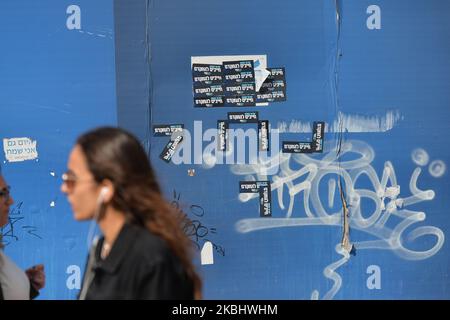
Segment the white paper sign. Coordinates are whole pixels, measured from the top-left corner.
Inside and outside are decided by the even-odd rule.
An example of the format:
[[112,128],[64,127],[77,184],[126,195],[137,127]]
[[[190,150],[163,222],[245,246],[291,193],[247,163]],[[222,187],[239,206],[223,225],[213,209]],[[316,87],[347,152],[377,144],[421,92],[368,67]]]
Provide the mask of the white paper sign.
[[33,160],[38,157],[37,146],[37,141],[34,141],[29,138],[24,137],[20,138],[3,139],[3,143],[4,153],[7,161],[12,162],[18,162],[28,160]]

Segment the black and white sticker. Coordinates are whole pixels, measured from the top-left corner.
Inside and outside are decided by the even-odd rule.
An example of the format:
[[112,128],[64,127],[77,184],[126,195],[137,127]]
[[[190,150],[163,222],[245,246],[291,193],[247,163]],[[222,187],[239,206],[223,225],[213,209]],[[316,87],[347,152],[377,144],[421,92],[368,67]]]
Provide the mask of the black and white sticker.
[[222,120],[218,120],[217,123],[217,141],[218,145],[217,146],[219,151],[227,151],[228,149],[228,127],[229,129],[228,121]]
[[313,144],[312,142],[314,152],[319,152],[319,153],[323,152],[324,131],[325,127],[325,122],[313,122]]
[[253,60],[242,60],[240,61],[224,61],[223,64],[223,72],[225,75],[230,74],[236,74],[241,72],[242,71],[253,71],[254,69],[254,64]]
[[269,151],[269,147],[270,143],[269,138],[269,121],[267,120],[260,120],[262,121],[258,121],[258,133],[259,151]]
[[258,112],[228,112],[228,122],[231,123],[257,123],[258,121]]
[[277,90],[270,91],[265,93],[257,93],[256,96],[256,101],[257,103],[266,102],[273,102],[286,101],[286,94],[284,90],[277,89]]
[[218,84],[222,84],[223,80],[223,78],[222,74],[218,74],[216,75],[193,75],[193,81],[194,87],[196,87],[204,85]]
[[270,79],[268,80],[266,79],[261,86],[259,93],[266,93],[281,90],[286,91],[286,84],[284,80],[276,80]]
[[154,136],[156,137],[167,136],[171,136],[173,133],[178,132],[182,132],[184,127],[184,125],[182,124],[170,124],[168,125],[154,125],[153,128]]
[[282,146],[282,152],[285,153],[312,153],[313,151],[313,147],[311,142],[305,142],[287,141],[283,141]]
[[176,137],[175,138],[174,140],[170,140],[168,144],[166,145],[164,149],[160,155],[160,158],[164,161],[168,163],[169,163],[177,148],[181,143],[183,139],[183,137],[184,136],[180,135]]
[[259,193],[259,186],[258,181],[240,181],[239,184],[239,193]]
[[260,187],[270,185],[270,182],[268,181],[240,181],[239,184],[239,193],[259,193],[260,189]]
[[255,100],[255,96],[253,95],[243,95],[239,96],[225,97],[225,105],[234,106],[255,106],[256,101]]
[[212,64],[198,64],[194,63],[192,66],[192,72],[193,76],[201,76],[218,75],[222,75],[222,65]]
[[259,189],[260,212],[260,217],[270,217],[272,216],[271,203],[271,187],[269,182],[267,185],[261,185]]
[[270,73],[268,77],[266,78],[269,80],[284,80],[285,82],[285,69],[284,67],[281,67],[277,68],[266,68]]
[[201,98],[194,97],[194,107],[220,107],[224,106],[224,97],[222,96],[213,96],[209,97]]
[[228,96],[233,96],[249,94],[254,94],[255,92],[255,83],[253,82],[243,82],[241,83],[230,83],[225,86],[225,95]]
[[252,70],[243,70],[239,72],[227,74],[224,75],[224,80],[226,84],[231,83],[251,82],[255,82],[255,72],[252,68]]
[[219,96],[224,95],[224,89],[222,84],[212,84],[210,85],[202,85],[195,87],[194,88],[194,97],[199,98],[215,96]]

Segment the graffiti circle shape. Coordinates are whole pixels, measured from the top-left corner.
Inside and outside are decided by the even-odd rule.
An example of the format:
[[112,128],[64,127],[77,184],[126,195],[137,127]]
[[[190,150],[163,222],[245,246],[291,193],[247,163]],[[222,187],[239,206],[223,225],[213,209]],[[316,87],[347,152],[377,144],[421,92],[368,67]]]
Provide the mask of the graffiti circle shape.
[[429,166],[429,173],[434,177],[440,177],[444,174],[446,170],[446,166],[444,162],[441,160],[435,160],[431,162]]
[[424,166],[428,164],[429,160],[429,156],[427,152],[424,149],[420,148],[416,148],[418,149],[414,149],[412,153],[412,159],[414,163],[420,166]]

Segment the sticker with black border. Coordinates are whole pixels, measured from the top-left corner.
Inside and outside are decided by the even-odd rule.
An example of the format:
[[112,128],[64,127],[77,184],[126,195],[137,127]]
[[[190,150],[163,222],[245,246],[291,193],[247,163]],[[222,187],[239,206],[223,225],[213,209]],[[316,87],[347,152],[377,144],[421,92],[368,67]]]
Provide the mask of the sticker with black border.
[[224,75],[224,81],[226,85],[232,83],[253,82],[254,84],[255,80],[254,70],[253,69],[251,70],[243,70],[239,72],[235,73],[227,74]]
[[259,191],[259,186],[257,181],[239,181],[239,193],[258,193]]
[[258,121],[258,135],[259,147],[259,151],[269,151],[269,147],[270,143],[269,138],[269,121],[267,120],[260,120],[262,121]]
[[228,121],[224,120],[218,120],[217,123],[217,147],[219,151],[227,151],[228,149],[228,132],[229,126]]
[[312,153],[313,151],[313,147],[311,142],[307,142],[287,141],[283,141],[282,144],[282,152],[285,153]]
[[319,152],[319,153],[323,152],[324,131],[325,126],[325,122],[313,122],[313,142],[312,146],[314,152]]
[[255,95],[243,95],[239,96],[225,97],[225,105],[230,106],[240,106],[238,107],[247,106],[255,106],[256,101],[255,100]]
[[266,68],[270,73],[267,78],[269,80],[284,80],[285,82],[285,68],[283,67],[279,67],[277,68]]
[[275,102],[286,101],[286,94],[284,90],[281,90],[277,89],[279,90],[275,90],[265,93],[257,93],[256,96],[256,103],[267,102]]
[[225,75],[232,74],[236,74],[241,72],[242,71],[246,71],[253,70],[254,72],[254,64],[253,60],[242,60],[238,61],[224,61],[223,64],[223,72]]
[[194,63],[192,66],[192,72],[193,76],[201,76],[218,75],[222,75],[222,68],[223,66],[219,64],[200,64]]
[[199,98],[215,96],[220,96],[224,95],[224,89],[222,84],[212,84],[208,85],[203,85],[197,86],[193,88],[194,92],[194,97]]
[[198,75],[194,76],[193,74],[193,86],[196,87],[205,85],[218,84],[222,84],[223,80],[223,78],[222,74],[216,74],[218,75],[211,74],[213,75]]
[[272,216],[271,203],[271,188],[270,183],[266,185],[262,185],[259,187],[259,191],[260,211],[260,217],[270,217]]
[[269,183],[271,182],[262,180],[263,181],[239,181],[239,193],[259,193],[261,185],[262,186],[266,186],[271,184]]
[[258,112],[228,112],[228,122],[231,123],[257,123],[258,121]]
[[284,80],[266,80],[262,85],[259,91],[259,93],[264,93],[276,91],[281,90],[286,91],[286,84]]
[[183,136],[181,135],[179,135],[175,137],[174,140],[170,140],[160,155],[160,158],[167,163],[169,163],[174,154],[176,150],[183,140]]
[[178,132],[182,132],[185,125],[181,124],[169,124],[167,125],[154,125],[153,128],[153,136],[155,137],[168,136],[172,136],[173,133]]
[[222,96],[212,96],[210,97],[200,98],[194,97],[194,107],[200,107],[204,108],[215,107],[223,107],[224,105],[224,97]]
[[254,94],[256,89],[255,87],[255,83],[253,82],[244,82],[240,83],[230,83],[226,85],[224,90],[226,96],[233,96],[250,94]]

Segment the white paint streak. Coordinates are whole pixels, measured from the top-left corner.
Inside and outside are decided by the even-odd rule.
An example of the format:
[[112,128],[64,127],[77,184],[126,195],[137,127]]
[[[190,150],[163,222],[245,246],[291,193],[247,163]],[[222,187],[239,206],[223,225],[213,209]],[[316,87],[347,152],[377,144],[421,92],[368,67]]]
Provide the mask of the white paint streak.
[[[325,123],[325,132],[371,132],[385,132],[390,130],[403,118],[398,110],[394,111],[389,111],[383,116],[369,116],[339,113],[338,115],[338,119],[334,120],[331,127],[329,123]],[[292,120],[289,124],[285,121],[278,122],[277,126],[281,133],[312,133],[312,123],[300,120]]]
[[334,205],[334,201],[336,186],[336,182],[334,179],[330,178],[328,182],[329,191],[328,202],[330,208],[332,208]]
[[94,32],[88,31],[79,30],[77,31],[81,33],[85,34],[84,33],[90,36],[97,36],[103,38],[108,38],[112,39],[111,32],[107,32],[107,34],[103,33]]
[[[436,193],[432,190],[422,190],[417,187],[417,181],[422,169],[418,166],[411,175],[409,186],[411,196],[400,197],[401,189],[397,182],[394,166],[390,161],[386,161],[381,177],[370,164],[376,156],[374,151],[366,142],[351,140],[343,142],[339,155],[336,150],[337,146],[336,141],[327,141],[321,159],[316,155],[312,156],[305,154],[277,154],[264,164],[230,166],[233,174],[246,176],[247,181],[251,175],[256,180],[268,180],[261,172],[266,170],[267,165],[279,164],[279,171],[272,177],[271,190],[277,194],[279,207],[283,210],[287,210],[285,218],[250,218],[238,220],[235,227],[238,232],[245,233],[265,229],[319,225],[342,227],[342,213],[340,208],[335,212],[327,212],[319,195],[320,186],[326,175],[335,175],[338,180],[342,178],[351,218],[350,225],[353,229],[364,232],[377,239],[352,243],[357,250],[366,249],[390,250],[402,258],[408,260],[424,260],[434,255],[442,248],[445,238],[443,231],[435,226],[412,226],[424,221],[427,215],[423,212],[410,210],[407,206],[434,199]],[[331,300],[342,286],[342,280],[335,270],[349,260],[349,253],[338,243],[335,251],[344,257],[326,266],[323,272],[325,276],[333,281],[333,286],[322,298]],[[424,248],[418,249],[413,245],[414,250],[407,248],[421,236],[434,237],[434,242],[427,241]],[[364,198],[374,202],[373,212],[362,212],[361,203]],[[364,189],[357,188],[357,180],[365,175],[369,182],[369,187]],[[258,198],[257,194],[247,194],[239,198],[242,202]],[[285,186],[289,196],[289,206],[286,208],[283,202]],[[328,181],[329,192],[327,201],[330,205],[331,190],[336,183]],[[443,174],[446,165],[442,162],[437,165],[439,174]],[[319,299],[319,292],[315,289],[311,295],[311,299]],[[293,211],[296,200],[303,208]],[[386,224],[395,215],[395,224]],[[295,165],[296,169],[292,169],[291,162]],[[300,216],[304,212],[305,217]]]

